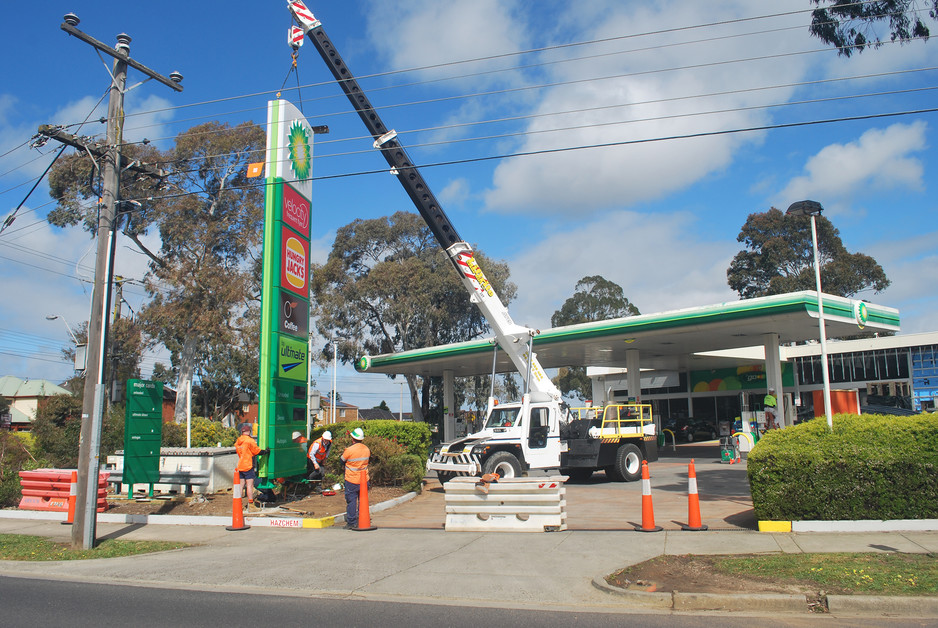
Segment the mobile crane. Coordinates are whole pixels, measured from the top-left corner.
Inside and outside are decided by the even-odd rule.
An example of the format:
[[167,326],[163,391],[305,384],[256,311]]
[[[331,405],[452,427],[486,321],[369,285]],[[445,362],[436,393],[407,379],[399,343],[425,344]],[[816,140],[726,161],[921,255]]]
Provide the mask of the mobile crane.
[[[386,127],[318,20],[301,0],[291,0],[287,5],[296,22],[313,44],[373,138],[373,145],[383,156],[459,274],[472,302],[479,307],[495,334],[495,340],[524,379],[526,391],[520,402],[500,404],[490,399],[483,429],[458,440],[435,446],[427,463],[427,470],[435,470],[442,483],[457,475],[498,473],[500,477],[515,477],[530,469],[558,469],[575,477],[585,477],[599,468],[618,481],[639,479],[642,460],[657,461],[655,428],[648,405],[608,406],[604,409],[588,408],[572,411],[563,401],[561,392],[546,375],[533,352],[533,338],[538,332],[514,322],[474,257],[472,247],[460,237],[431,190],[399,141],[395,130]],[[360,370],[367,370],[369,362],[366,356],[355,365]]]

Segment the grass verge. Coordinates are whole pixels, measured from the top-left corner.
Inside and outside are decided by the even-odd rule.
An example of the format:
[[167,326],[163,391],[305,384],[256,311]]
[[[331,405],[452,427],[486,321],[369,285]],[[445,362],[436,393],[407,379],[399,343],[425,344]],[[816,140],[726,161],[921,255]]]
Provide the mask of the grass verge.
[[663,555],[618,571],[606,577],[606,581],[616,586],[627,587],[634,583],[658,585],[658,590],[674,590],[691,591],[701,588],[706,592],[710,586],[722,590],[770,591],[792,586],[808,590],[830,593],[880,595],[938,595],[938,554],[868,553],[806,553],[802,554],[695,555]]
[[150,541],[104,540],[91,550],[73,549],[69,543],[54,541],[47,538],[27,535],[0,534],[0,560],[33,561],[47,561],[78,560],[96,558],[111,558],[157,552],[187,547],[191,544],[178,542]]
[[938,593],[938,554],[862,553],[833,553],[829,554],[797,554],[763,555],[743,557],[722,557],[717,564],[717,568],[724,573],[777,581],[782,579],[792,582],[810,582],[822,589],[847,593],[893,595],[933,595]]

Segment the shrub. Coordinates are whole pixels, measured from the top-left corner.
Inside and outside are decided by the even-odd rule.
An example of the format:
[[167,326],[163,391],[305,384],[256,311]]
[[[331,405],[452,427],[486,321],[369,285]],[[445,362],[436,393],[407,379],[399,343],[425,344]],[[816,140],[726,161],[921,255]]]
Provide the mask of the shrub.
[[[239,436],[238,431],[234,428],[227,428],[222,425],[220,421],[216,421],[202,417],[192,417],[191,424],[191,434],[190,441],[192,447],[214,447],[218,446],[227,447],[232,447]],[[183,424],[183,438],[185,435],[185,427]]]
[[68,395],[57,395],[48,398],[40,406],[31,427],[35,440],[37,451],[44,457],[48,459],[51,465],[57,468],[77,468],[82,409],[81,399]]
[[938,413],[903,417],[874,415],[836,415],[833,420],[833,432],[828,430],[826,420],[822,417],[794,427],[769,432],[748,455],[748,472],[756,518],[763,520],[818,520],[915,519],[938,518]]
[[398,443],[404,447],[407,453],[426,459],[429,454],[431,439],[431,434],[427,424],[418,422],[406,422],[387,420],[376,420],[372,421],[355,421],[315,427],[311,435],[311,440],[319,438],[328,428],[332,433],[335,440],[356,428],[360,427],[364,430],[366,437],[371,436],[383,437]]
[[31,456],[23,439],[18,438],[14,432],[0,431],[0,508],[15,506],[21,498],[20,485],[18,472],[26,468],[26,464],[31,460]]
[[[216,447],[220,442],[222,447],[232,447],[239,434],[236,429],[224,427],[221,422],[207,418],[194,416],[191,420],[189,441],[192,447]],[[185,423],[178,424],[171,421],[163,423],[161,447],[186,447],[187,427]]]
[[[365,434],[364,444],[371,450],[369,465],[369,481],[376,486],[398,486],[410,491],[419,491],[425,471],[425,465],[430,433],[425,424],[404,423],[395,421],[370,421],[366,422],[351,422],[314,429],[312,439],[318,438],[327,428],[332,428],[333,442],[326,465],[328,471],[324,485],[344,481],[344,468],[340,458],[342,453],[353,441],[348,433],[356,427],[363,427]],[[396,426],[403,426],[399,433],[407,445],[398,440]],[[412,453],[415,448],[420,454]]]
[[186,447],[186,424],[178,424],[173,421],[166,422],[164,421],[162,427],[162,434],[161,447]]

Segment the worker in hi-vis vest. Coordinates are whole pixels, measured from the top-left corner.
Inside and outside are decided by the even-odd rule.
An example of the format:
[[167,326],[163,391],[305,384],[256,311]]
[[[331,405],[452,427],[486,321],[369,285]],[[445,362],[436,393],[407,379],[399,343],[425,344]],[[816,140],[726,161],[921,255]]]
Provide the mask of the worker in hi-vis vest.
[[345,467],[345,496],[347,505],[345,529],[357,528],[359,515],[359,495],[363,474],[367,469],[370,456],[370,450],[363,442],[364,434],[362,428],[355,428],[350,434],[354,443],[343,451],[341,459]]
[[766,422],[766,429],[775,429],[780,427],[777,422],[777,401],[774,388],[769,388],[768,393],[764,398],[763,403]]
[[251,435],[253,430],[251,423],[242,423],[240,427],[241,436],[235,441],[235,447],[238,458],[236,469],[239,473],[242,490],[246,487],[247,507],[249,511],[255,511],[260,509],[254,504],[254,484],[257,477],[254,467],[254,456],[269,454],[269,449],[260,449]]
[[324,476],[324,465],[332,444],[332,437],[331,432],[327,430],[323,433],[321,437],[312,442],[308,449],[307,458],[307,466],[308,478],[311,480],[322,480]]

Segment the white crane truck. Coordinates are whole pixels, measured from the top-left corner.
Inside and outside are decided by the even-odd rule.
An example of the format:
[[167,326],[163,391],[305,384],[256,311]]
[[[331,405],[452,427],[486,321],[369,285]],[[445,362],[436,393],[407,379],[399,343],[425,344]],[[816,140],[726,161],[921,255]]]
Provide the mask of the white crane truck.
[[[463,438],[433,447],[426,469],[435,471],[442,483],[455,476],[498,473],[500,477],[516,477],[531,469],[558,469],[574,478],[587,477],[597,470],[603,470],[615,481],[639,480],[642,460],[657,461],[656,429],[648,405],[633,404],[571,410],[563,401],[561,392],[546,375],[533,352],[533,338],[538,332],[514,322],[475,259],[470,245],[461,239],[429,187],[397,138],[397,132],[386,127],[317,19],[304,3],[298,0],[288,2],[288,7],[298,25],[310,39],[374,139],[373,147],[380,151],[435,237],[454,265],[470,295],[470,300],[479,307],[495,334],[495,340],[524,379],[526,391],[520,402],[499,404],[490,398],[484,428]],[[364,356],[356,367],[366,371],[370,361]]]

